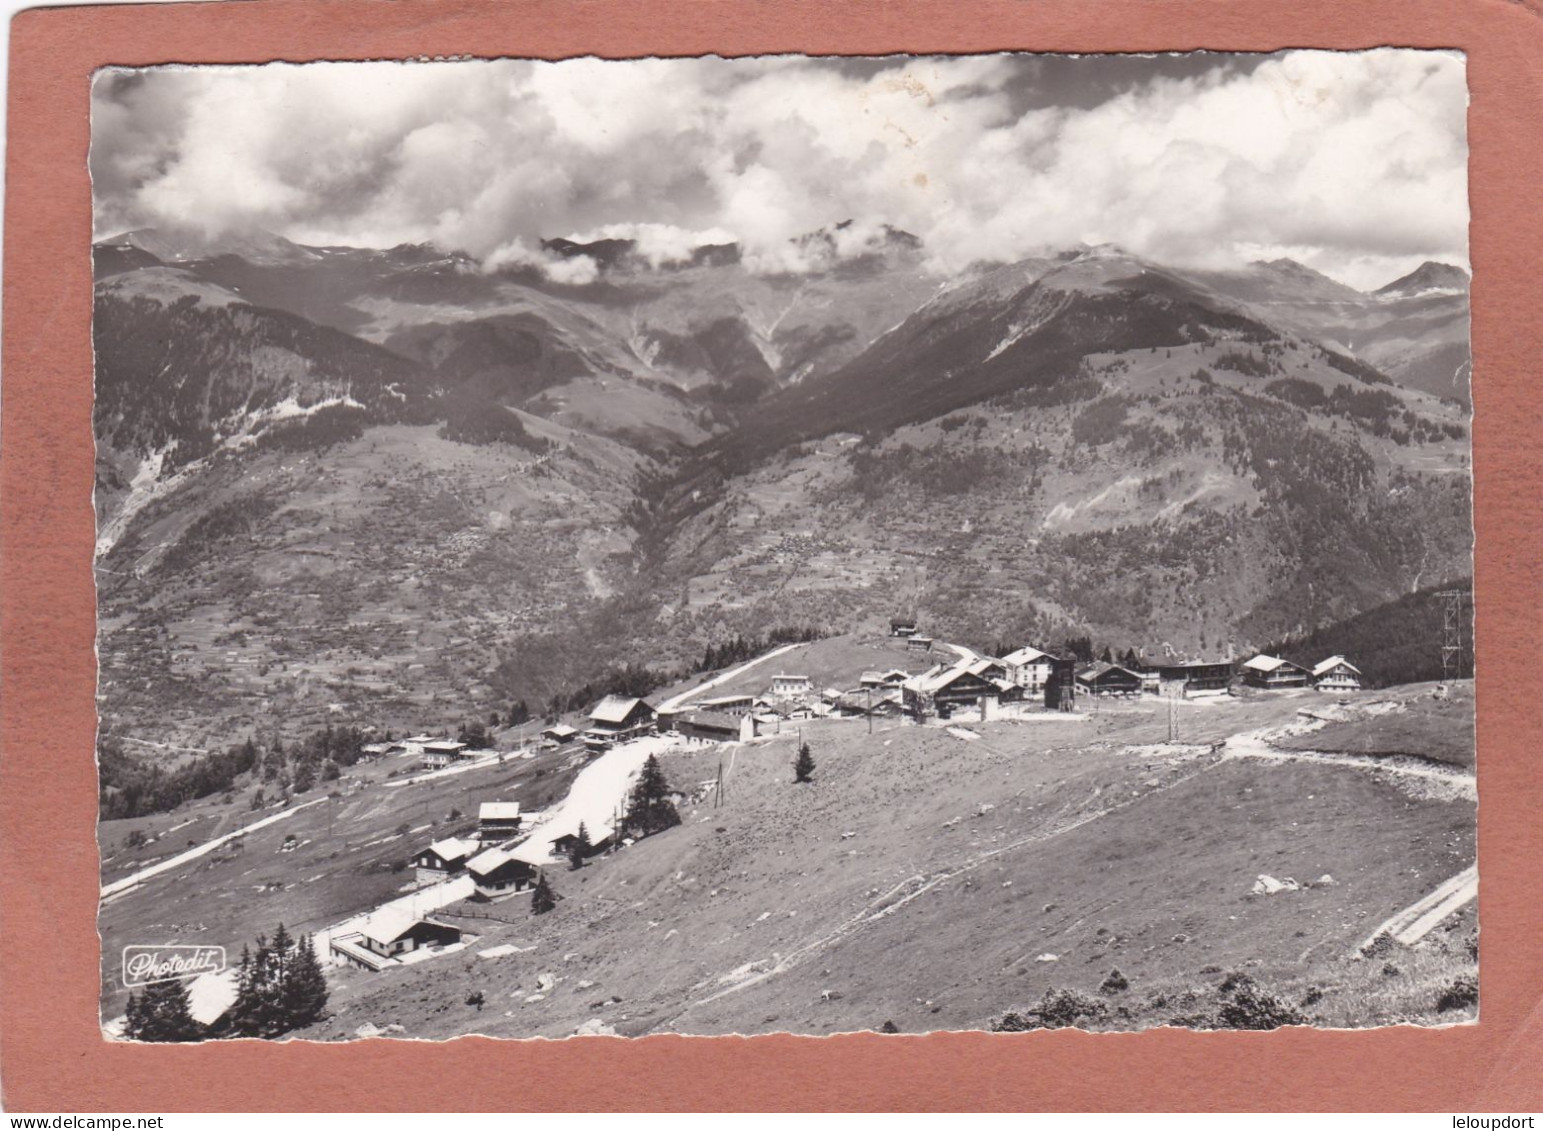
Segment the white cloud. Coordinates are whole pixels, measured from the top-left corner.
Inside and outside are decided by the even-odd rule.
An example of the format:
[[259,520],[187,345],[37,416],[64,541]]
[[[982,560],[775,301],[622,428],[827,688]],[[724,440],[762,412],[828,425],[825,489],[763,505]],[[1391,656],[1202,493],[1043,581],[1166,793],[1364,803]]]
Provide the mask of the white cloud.
[[[1083,107],[1033,99],[1034,59],[1010,56],[894,60],[876,70],[805,58],[392,64],[324,64],[109,72],[95,90],[92,160],[99,234],[141,224],[219,230],[264,227],[303,241],[372,244],[425,241],[497,258],[555,236],[634,239],[655,264],[681,260],[697,242],[741,241],[752,267],[794,271],[809,264],[790,239],[849,217],[858,221],[839,243],[850,254],[883,222],[918,234],[942,268],[1080,242],[1114,242],[1170,262],[1233,263],[1254,249],[1294,247],[1312,266],[1368,283],[1428,257],[1466,263],[1466,92],[1463,59],[1450,54],[1388,49],[1361,53],[1292,52],[1233,66],[1226,55],[1177,75],[1160,66]],[[1094,77],[1106,64],[1090,56],[1072,64]]]

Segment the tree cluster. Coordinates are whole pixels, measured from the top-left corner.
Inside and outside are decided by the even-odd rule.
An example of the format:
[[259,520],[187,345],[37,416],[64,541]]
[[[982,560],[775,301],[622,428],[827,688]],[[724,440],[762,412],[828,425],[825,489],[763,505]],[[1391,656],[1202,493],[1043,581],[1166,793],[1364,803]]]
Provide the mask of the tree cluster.
[[187,984],[178,979],[152,983],[130,996],[126,1008],[125,1035],[133,1040],[159,1043],[196,1041],[208,1038],[276,1037],[324,1018],[329,991],[310,936],[293,938],[280,923],[271,941],[259,936],[255,951],[243,946],[236,1000],[229,1010],[209,1027],[200,1023],[191,1016]]
[[329,991],[310,936],[292,938],[281,923],[271,940],[259,935],[255,951],[244,946],[238,973],[237,999],[214,1035],[233,1037],[275,1037],[318,1021],[324,1016]]

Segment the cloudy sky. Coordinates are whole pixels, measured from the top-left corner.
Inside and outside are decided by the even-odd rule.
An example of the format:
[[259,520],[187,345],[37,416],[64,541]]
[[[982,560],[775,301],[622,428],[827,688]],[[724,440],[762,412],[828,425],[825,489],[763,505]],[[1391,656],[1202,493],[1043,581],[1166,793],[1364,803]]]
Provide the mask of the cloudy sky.
[[860,229],[886,222],[919,235],[942,270],[1081,242],[1113,242],[1169,263],[1221,266],[1287,254],[1357,286],[1378,286],[1429,258],[1467,265],[1466,84],[1461,55],[1392,49],[1361,53],[1293,52],[1270,56],[988,56],[948,58],[689,60],[320,64],[101,72],[94,87],[91,165],[97,238],[148,225],[211,236],[268,230],[303,243],[378,246],[425,241],[496,263],[539,260],[541,238],[628,235],[662,263],[704,242],[740,241],[756,270],[798,270],[792,237],[850,217]]

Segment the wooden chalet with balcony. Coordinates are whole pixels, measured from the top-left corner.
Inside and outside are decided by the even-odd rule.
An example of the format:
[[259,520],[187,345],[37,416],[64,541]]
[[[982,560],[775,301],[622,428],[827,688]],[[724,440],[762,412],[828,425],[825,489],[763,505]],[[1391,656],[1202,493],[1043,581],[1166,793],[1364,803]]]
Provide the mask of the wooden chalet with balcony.
[[1269,690],[1307,687],[1310,681],[1310,673],[1304,668],[1283,658],[1260,654],[1242,664],[1243,682],[1248,686]]
[[593,752],[603,751],[616,744],[654,732],[657,718],[654,708],[642,699],[610,694],[600,701],[590,713],[590,724],[583,736],[585,747]]
[[1342,655],[1334,655],[1314,666],[1312,673],[1312,685],[1318,690],[1328,692],[1346,692],[1357,691],[1362,688],[1362,673]]

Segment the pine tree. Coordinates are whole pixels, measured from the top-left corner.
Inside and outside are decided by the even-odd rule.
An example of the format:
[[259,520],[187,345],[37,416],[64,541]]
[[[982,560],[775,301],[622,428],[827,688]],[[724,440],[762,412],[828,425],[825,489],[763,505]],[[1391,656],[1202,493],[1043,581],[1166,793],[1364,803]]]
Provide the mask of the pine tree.
[[815,764],[809,744],[805,742],[800,746],[794,767],[796,783],[810,783],[815,769]]
[[532,911],[536,916],[555,910],[556,902],[555,894],[547,880],[544,871],[538,874],[536,885],[532,894]]
[[593,849],[592,842],[585,823],[581,821],[573,843],[569,852],[571,867],[576,870],[582,867],[585,859],[590,855]]
[[682,819],[670,798],[672,792],[655,755],[650,754],[639,779],[630,794],[624,824],[629,833],[638,837],[645,837],[680,824]]
[[133,1040],[149,1042],[184,1042],[200,1040],[205,1034],[204,1028],[191,1017],[186,985],[180,979],[148,983],[137,998],[131,996],[127,1011],[126,1035]]
[[280,1005],[286,1029],[299,1028],[313,1023],[324,1016],[328,993],[325,977],[315,952],[313,937],[303,936],[295,941],[292,955],[286,966],[280,985]]
[[290,1030],[313,1023],[324,1015],[327,998],[326,982],[310,937],[292,938],[281,922],[272,940],[258,936],[255,952],[244,946],[239,967],[237,996],[229,1015],[229,1035],[237,1037],[277,1037]]

